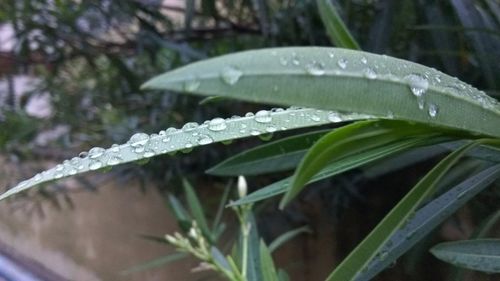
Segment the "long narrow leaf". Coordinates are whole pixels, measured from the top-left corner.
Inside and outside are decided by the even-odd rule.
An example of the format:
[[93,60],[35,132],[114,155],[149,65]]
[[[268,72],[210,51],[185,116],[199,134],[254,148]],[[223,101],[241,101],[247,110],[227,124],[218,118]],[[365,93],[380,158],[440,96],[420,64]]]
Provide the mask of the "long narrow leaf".
[[331,0],[317,0],[317,4],[319,13],[328,35],[333,44],[339,47],[360,50],[359,45],[354,38],[350,33],[339,14],[337,13],[336,9],[331,2]]
[[290,105],[308,106],[320,109],[363,113],[379,117],[413,121],[461,129],[494,137],[500,137],[500,104],[491,97],[467,84],[434,69],[404,60],[352,50],[332,48],[312,47],[291,47],[249,51],[222,56],[194,63],[169,72],[152,79],[143,85],[144,89],[170,90],[208,96],[217,95],[254,102]]
[[255,148],[246,150],[243,152],[227,159],[208,170],[207,173],[214,175],[225,176],[252,175],[257,175],[265,173],[275,172],[288,170],[294,168],[305,154],[308,148],[318,139],[331,130],[320,130],[290,137],[278,140],[274,142],[261,145]]
[[305,184],[317,173],[328,164],[348,155],[364,151],[368,149],[385,146],[402,138],[432,136],[431,130],[425,126],[413,125],[400,121],[364,121],[345,126],[324,136],[312,146],[296,170],[290,187],[281,202],[280,207],[284,207],[289,202],[303,189]]
[[475,240],[469,240],[441,243],[432,248],[431,252],[435,257],[459,267],[490,273],[500,273],[500,239],[479,239]]
[[235,117],[227,119],[217,118],[207,121],[200,125],[193,123],[188,123],[181,129],[170,128],[157,134],[148,135],[143,133],[134,134],[127,143],[120,145],[115,145],[107,149],[99,148],[93,148],[88,153],[82,153],[82,157],[75,157],[20,183],[0,196],[0,200],[43,183],[99,169],[115,166],[121,164],[150,158],[154,156],[178,151],[212,143],[254,136],[278,130],[286,130],[327,124],[345,121],[372,118],[368,115],[352,113],[339,113],[306,108],[290,108],[286,110],[260,111],[256,114],[247,113],[245,117]]
[[472,198],[500,177],[500,164],[486,169],[474,175],[433,200],[417,211],[413,217],[400,229],[394,233],[379,252],[379,258],[372,260],[365,270],[362,271],[356,280],[359,281],[366,281],[370,280],[406,252],[414,245],[423,239],[429,233]]
[[289,241],[299,235],[305,233],[310,233],[311,231],[310,227],[308,226],[304,226],[299,228],[298,228],[288,231],[284,233],[279,236],[274,240],[272,242],[269,246],[269,250],[271,253],[273,252],[285,243]]
[[193,218],[195,220],[203,234],[207,236],[213,243],[213,238],[207,222],[203,208],[194,189],[187,179],[183,179],[184,192],[186,196],[190,211]]
[[440,162],[421,180],[410,191],[382,220],[371,232],[341,263],[331,274],[327,279],[328,281],[339,280],[354,280],[360,272],[362,272],[396,230],[401,227],[408,218],[413,214],[416,209],[423,201],[432,196],[436,189],[439,181],[443,176],[458,160],[462,156],[470,149],[479,144],[479,140],[466,145],[452,153],[445,158]]
[[[379,147],[348,156],[330,164],[313,177],[308,183],[308,184],[325,179],[372,162],[409,149],[415,147],[431,144],[439,140],[426,138],[427,139],[416,138],[418,139],[413,139],[397,141],[382,147]],[[269,185],[258,190],[228,205],[232,206],[253,203],[284,193],[290,185],[292,177],[289,177]]]

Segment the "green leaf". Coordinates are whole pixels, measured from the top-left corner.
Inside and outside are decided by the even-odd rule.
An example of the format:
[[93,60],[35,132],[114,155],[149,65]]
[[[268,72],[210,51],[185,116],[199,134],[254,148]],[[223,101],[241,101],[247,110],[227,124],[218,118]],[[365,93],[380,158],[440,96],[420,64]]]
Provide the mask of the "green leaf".
[[303,233],[311,233],[311,230],[309,226],[302,226],[302,227],[291,230],[284,233],[277,237],[269,246],[269,250],[271,253],[273,252],[285,243],[289,241],[299,235]]
[[208,226],[208,225],[203,208],[194,189],[187,179],[183,178],[183,184],[184,190],[187,200],[188,205],[192,216],[200,228],[203,234],[213,243],[214,238]]
[[263,273],[261,265],[260,256],[260,239],[258,233],[257,224],[253,215],[249,213],[248,218],[248,223],[250,227],[248,242],[247,268],[246,274],[247,281],[262,281],[262,273]]
[[365,270],[361,272],[356,281],[364,281],[372,280],[374,276],[386,268],[417,243],[423,239],[433,230],[472,198],[500,177],[500,163],[478,173],[470,177],[430,202],[420,209],[399,229],[390,237],[378,253],[379,258],[372,260]]
[[132,267],[127,269],[120,272],[123,275],[128,275],[133,273],[140,272],[151,269],[160,267],[182,259],[188,257],[188,253],[173,253],[175,254],[171,254],[157,258],[151,260]]
[[308,148],[318,139],[331,130],[316,131],[281,139],[271,143],[264,144],[252,149],[248,149],[238,154],[227,159],[208,170],[207,173],[214,175],[223,176],[254,175],[288,170],[294,168],[300,161],[305,154]]
[[270,250],[267,247],[263,240],[261,240],[260,243],[260,260],[261,264],[263,281],[279,281],[275,266],[272,257]]
[[432,130],[427,127],[418,125],[411,125],[403,121],[386,120],[382,121],[363,121],[342,127],[324,136],[312,146],[296,170],[290,187],[281,202],[280,207],[282,208],[288,203],[303,189],[305,185],[311,178],[328,164],[344,157],[350,154],[355,154],[373,148],[381,147],[397,141],[403,138],[418,137],[431,137],[438,136],[438,132],[432,134]]
[[172,211],[179,225],[184,231],[188,231],[191,227],[192,221],[191,223],[191,218],[180,202],[174,195],[170,194],[168,194],[168,204]]
[[[427,145],[438,142],[438,139],[428,138],[417,138],[413,139],[406,139],[389,144],[384,146],[366,150],[352,155],[347,156],[332,163],[327,166],[314,176],[311,179],[308,184],[334,176],[341,173],[389,156],[418,146]],[[259,201],[284,193],[290,185],[293,177],[289,177],[269,185],[258,190],[236,201],[229,204],[229,206],[233,206],[253,203]]]
[[214,246],[213,245],[210,249],[210,252],[212,257],[217,264],[222,268],[228,271],[232,270],[231,269],[231,267],[228,261],[224,255],[223,255],[219,249]]
[[465,130],[494,137],[500,137],[500,105],[497,101],[471,86],[443,73],[429,67],[403,60],[353,50],[318,47],[288,47],[248,51],[226,55],[190,64],[151,79],[143,85],[143,89],[171,90],[208,96],[217,95],[254,102],[288,105],[301,105],[320,109],[362,113],[378,117],[419,122]]
[[316,0],[317,4],[319,13],[322,21],[333,44],[339,47],[350,49],[354,49],[359,50],[361,49],[356,41],[347,28],[342,19],[331,2],[331,0]]
[[[252,113],[247,113],[245,117],[235,117],[227,119],[216,118],[199,125],[188,123],[181,129],[170,128],[157,134],[148,135],[143,133],[134,134],[127,143],[105,149],[97,148],[91,149],[86,157],[75,157],[20,183],[0,196],[0,200],[38,185],[63,178],[80,174],[90,171],[112,167],[120,164],[142,160],[147,160],[151,157],[174,152],[208,144],[212,142],[220,142],[263,134],[272,130],[287,130],[352,120],[366,119],[372,117],[364,114],[348,113],[338,113],[306,108],[290,108],[285,110],[281,109],[270,111],[260,111],[257,117]],[[271,119],[273,123],[260,122],[261,118]],[[335,120],[330,117],[335,114]]]
[[470,149],[484,141],[474,141],[453,152],[441,161],[422,179],[411,189],[408,193],[382,220],[370,233],[341,263],[330,275],[326,281],[341,280],[351,281],[355,279],[360,272],[366,267],[396,230],[400,228],[422,202],[432,196],[436,190],[438,182],[449,169]]
[[478,239],[476,240],[467,240],[441,243],[435,246],[430,250],[433,255],[439,259],[459,267],[490,273],[500,273],[500,239]]

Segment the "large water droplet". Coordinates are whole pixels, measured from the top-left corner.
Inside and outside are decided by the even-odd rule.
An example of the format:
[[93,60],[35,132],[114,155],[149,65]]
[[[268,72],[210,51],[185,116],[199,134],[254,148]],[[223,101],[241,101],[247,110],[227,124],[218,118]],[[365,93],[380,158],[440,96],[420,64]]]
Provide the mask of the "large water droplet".
[[325,71],[324,64],[320,62],[314,61],[307,65],[306,66],[306,70],[308,74],[315,76],[320,76],[325,74]]
[[129,139],[128,143],[133,147],[138,147],[143,146],[149,141],[149,137],[147,134],[143,133],[136,133]]
[[270,112],[265,110],[260,110],[255,114],[254,119],[256,122],[263,123],[268,123],[272,121],[272,118]]
[[118,153],[120,150],[120,148],[118,144],[113,144],[110,149],[110,151],[114,153]]
[[222,118],[213,118],[208,124],[208,129],[212,131],[221,131],[226,129],[227,127],[226,121]]
[[243,74],[243,72],[236,68],[232,66],[227,66],[229,67],[224,67],[221,73],[221,79],[226,83],[230,85],[233,85],[237,83],[240,78]]
[[91,159],[95,159],[103,155],[105,151],[105,149],[100,147],[95,147],[91,149],[90,149],[88,153],[88,155]]
[[428,113],[430,117],[435,118],[437,116],[439,109],[437,105],[431,103],[430,105],[429,103]]
[[345,69],[347,66],[348,61],[346,59],[342,58],[337,61],[337,65],[342,69]]
[[199,124],[195,122],[189,122],[185,124],[184,125],[182,128],[183,131],[190,131],[195,129],[198,128]]
[[420,75],[416,74],[410,74],[406,76],[405,77],[405,81],[406,80],[409,86],[412,93],[417,97],[424,95],[428,88],[429,84],[428,80],[424,77]]
[[96,170],[102,167],[102,162],[99,161],[99,160],[96,160],[92,161],[89,165],[89,169],[92,170]]

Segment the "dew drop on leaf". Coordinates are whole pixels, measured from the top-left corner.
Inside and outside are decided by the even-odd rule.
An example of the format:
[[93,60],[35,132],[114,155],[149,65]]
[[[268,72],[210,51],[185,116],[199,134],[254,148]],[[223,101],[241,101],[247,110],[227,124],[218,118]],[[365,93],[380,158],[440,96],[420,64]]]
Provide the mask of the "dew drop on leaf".
[[90,149],[88,153],[89,158],[94,159],[95,159],[103,155],[105,151],[105,149],[100,147],[95,147],[91,149]]
[[311,75],[314,76],[321,76],[325,74],[325,69],[323,63],[315,61],[312,61],[310,64],[306,65],[306,72]]
[[208,124],[208,129],[212,131],[221,131],[226,129],[227,127],[226,121],[222,118],[213,118]]
[[406,80],[409,86],[411,91],[416,97],[420,97],[425,94],[428,88],[429,84],[428,80],[424,77],[420,75],[416,74],[410,74],[406,76],[405,77],[405,81]]
[[183,131],[190,131],[195,129],[198,128],[199,124],[195,122],[189,122],[185,124],[184,124],[182,128]]
[[439,110],[437,105],[430,103],[432,104],[429,104],[428,112],[429,116],[433,118],[437,116]]
[[364,69],[364,76],[369,79],[373,79],[377,78],[377,75],[375,71],[370,67]]
[[205,145],[209,144],[213,142],[213,140],[210,136],[202,134],[198,137],[197,141],[199,145]]
[[348,61],[344,58],[342,58],[337,61],[337,65],[342,69],[346,69]]
[[225,83],[229,85],[233,85],[236,84],[243,74],[244,73],[240,70],[232,66],[226,66],[228,67],[224,67],[221,73],[221,78]]
[[137,147],[144,146],[149,140],[149,135],[148,135],[144,133],[137,133],[133,135],[132,136],[128,142],[132,147]]
[[265,110],[260,110],[255,114],[254,119],[256,122],[263,123],[268,123],[272,121],[272,118],[270,112]]

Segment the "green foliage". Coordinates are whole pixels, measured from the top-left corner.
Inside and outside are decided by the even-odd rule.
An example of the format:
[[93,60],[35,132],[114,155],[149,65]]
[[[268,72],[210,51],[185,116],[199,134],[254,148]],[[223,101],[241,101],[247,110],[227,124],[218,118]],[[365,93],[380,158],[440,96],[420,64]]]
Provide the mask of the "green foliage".
[[479,239],[477,240],[470,240],[442,243],[435,246],[431,249],[432,254],[443,261],[447,262],[459,267],[491,273],[500,273],[500,239]]

